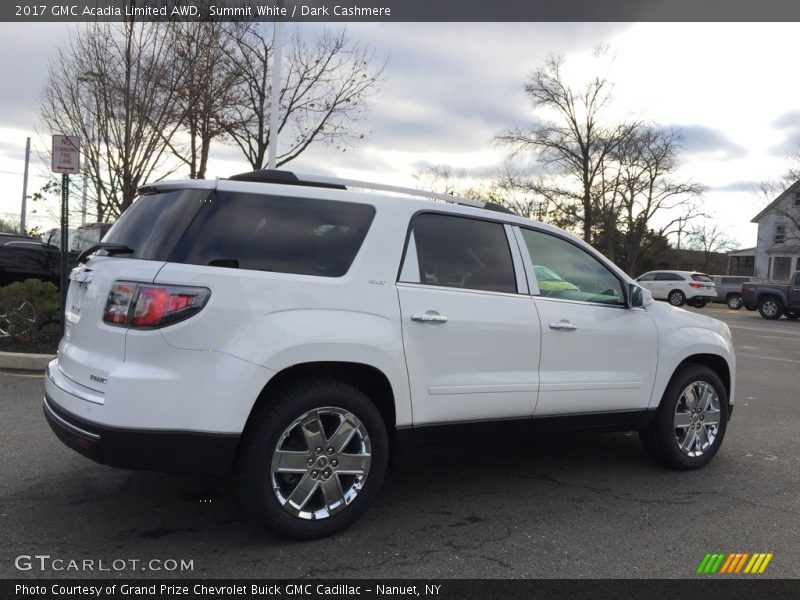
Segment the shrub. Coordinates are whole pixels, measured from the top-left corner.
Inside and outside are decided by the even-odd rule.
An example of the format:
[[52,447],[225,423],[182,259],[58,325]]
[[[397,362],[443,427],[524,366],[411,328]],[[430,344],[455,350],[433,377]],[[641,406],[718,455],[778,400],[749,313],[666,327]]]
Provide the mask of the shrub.
[[57,288],[53,283],[45,282],[35,279],[28,279],[21,282],[17,282],[0,288],[0,330],[13,337],[25,342],[36,342],[43,325],[54,320],[58,319],[60,311],[60,295]]

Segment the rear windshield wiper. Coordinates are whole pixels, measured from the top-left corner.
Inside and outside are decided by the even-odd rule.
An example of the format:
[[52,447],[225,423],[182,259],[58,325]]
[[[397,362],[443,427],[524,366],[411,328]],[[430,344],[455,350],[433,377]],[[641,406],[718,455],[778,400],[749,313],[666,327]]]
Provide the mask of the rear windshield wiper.
[[101,242],[92,245],[83,250],[79,255],[77,259],[78,263],[85,263],[88,259],[89,256],[98,250],[106,250],[108,255],[119,254],[129,254],[134,252],[134,250],[123,244],[111,243],[105,243]]

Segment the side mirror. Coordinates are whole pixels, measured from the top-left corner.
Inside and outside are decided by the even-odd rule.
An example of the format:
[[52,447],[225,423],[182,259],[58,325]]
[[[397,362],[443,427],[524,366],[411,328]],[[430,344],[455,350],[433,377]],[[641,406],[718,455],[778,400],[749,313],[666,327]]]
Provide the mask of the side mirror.
[[629,284],[629,307],[643,307],[652,304],[653,300],[652,292],[635,284]]

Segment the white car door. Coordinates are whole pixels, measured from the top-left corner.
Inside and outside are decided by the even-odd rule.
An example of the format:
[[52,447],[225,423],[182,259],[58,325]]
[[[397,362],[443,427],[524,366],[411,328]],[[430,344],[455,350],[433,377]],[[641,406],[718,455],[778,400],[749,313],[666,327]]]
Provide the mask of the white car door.
[[523,260],[544,266],[558,274],[564,281],[557,284],[546,282],[530,283],[531,289],[539,288],[538,295],[532,296],[542,323],[542,351],[540,365],[540,390],[535,416],[543,416],[645,410],[648,406],[654,382],[658,356],[658,339],[655,324],[645,308],[628,308],[624,300],[623,281],[586,249],[564,237],[532,229],[520,228],[520,235],[529,254]]
[[402,317],[403,339],[412,396],[414,425],[532,416],[537,398],[541,334],[539,320],[530,299],[518,248],[512,253],[508,237],[512,229],[500,223],[437,213],[422,213],[414,218],[404,263],[397,286]]

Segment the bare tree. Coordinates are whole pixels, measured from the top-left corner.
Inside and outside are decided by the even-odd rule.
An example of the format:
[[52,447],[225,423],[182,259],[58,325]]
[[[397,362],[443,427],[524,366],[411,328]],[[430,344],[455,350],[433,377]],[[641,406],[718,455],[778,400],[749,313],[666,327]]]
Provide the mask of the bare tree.
[[183,84],[176,89],[175,100],[178,109],[175,116],[181,120],[179,134],[165,140],[176,158],[189,167],[189,177],[193,179],[205,179],[212,142],[225,136],[230,127],[228,116],[243,100],[239,93],[240,72],[227,58],[233,51],[234,42],[231,33],[236,26],[229,23],[211,22],[183,22],[171,24],[170,33],[173,39],[174,59],[183,63]]
[[177,164],[169,164],[169,144],[182,121],[178,92],[183,84],[185,62],[173,60],[173,38],[165,33],[166,24],[126,22],[119,23],[95,22],[74,31],[67,45],[50,64],[48,83],[41,112],[44,122],[54,132],[69,133],[80,136],[85,171],[92,182],[99,220],[116,217],[132,203],[139,185],[175,171]]
[[313,143],[331,144],[344,151],[348,143],[363,137],[357,124],[367,115],[370,97],[381,85],[386,63],[377,63],[369,48],[350,40],[345,30],[338,33],[324,32],[311,43],[304,40],[297,29],[290,37],[284,55],[279,102],[280,112],[277,133],[269,130],[269,115],[272,93],[271,85],[274,39],[274,27],[259,23],[242,23],[237,26],[228,59],[235,67],[239,76],[238,91],[242,100],[230,111],[228,132],[244,153],[252,168],[260,169],[266,166],[269,145],[279,136],[280,142],[276,154],[278,167],[296,158]]
[[724,252],[738,248],[738,242],[730,236],[716,224],[705,224],[701,225],[696,225],[691,228],[688,235],[689,247],[691,249],[702,251],[704,254],[704,270],[708,271],[710,268],[711,257],[713,253]]
[[705,189],[697,183],[674,180],[673,176],[677,168],[677,159],[682,137],[680,131],[675,129],[664,129],[651,125],[637,124],[613,153],[613,183],[609,189],[614,198],[608,203],[617,213],[619,219],[618,228],[621,233],[621,256],[619,262],[628,273],[637,274],[643,260],[659,238],[665,238],[673,234],[688,221],[703,215],[697,208],[696,201]]
[[532,126],[509,129],[497,136],[496,140],[518,152],[530,152],[557,177],[527,183],[530,190],[540,195],[564,216],[563,225],[579,228],[586,242],[593,242],[593,230],[596,224],[596,191],[606,160],[632,127],[628,124],[607,125],[603,120],[605,111],[611,100],[610,83],[606,78],[597,77],[589,81],[582,89],[576,90],[568,85],[562,72],[563,60],[559,57],[550,57],[545,64],[534,72],[525,86],[525,90],[535,110],[554,113],[555,120],[537,120]]

